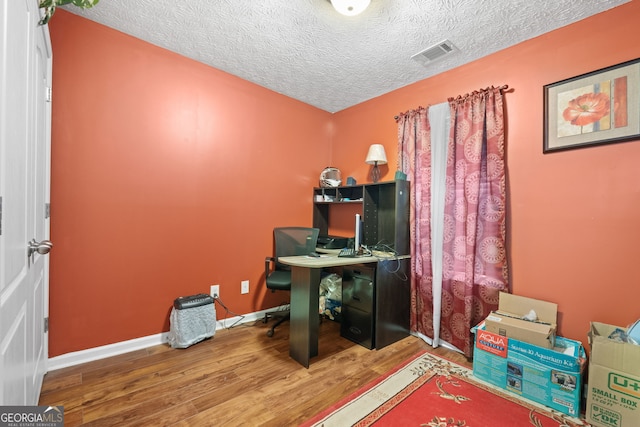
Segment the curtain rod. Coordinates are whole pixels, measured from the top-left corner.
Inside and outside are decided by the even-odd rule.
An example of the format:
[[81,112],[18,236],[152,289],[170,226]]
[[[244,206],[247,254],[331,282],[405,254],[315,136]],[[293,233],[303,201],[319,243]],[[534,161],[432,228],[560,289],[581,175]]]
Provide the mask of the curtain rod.
[[[485,91],[493,89],[493,86],[487,88],[478,90],[453,98],[454,97],[448,98],[448,102],[455,100],[463,99],[469,96]],[[409,110],[398,115],[394,116],[394,120],[398,120],[401,116],[409,113],[413,111],[419,111],[425,107],[419,106],[418,108],[413,110]],[[497,88],[502,92],[510,92],[508,85],[503,85]]]

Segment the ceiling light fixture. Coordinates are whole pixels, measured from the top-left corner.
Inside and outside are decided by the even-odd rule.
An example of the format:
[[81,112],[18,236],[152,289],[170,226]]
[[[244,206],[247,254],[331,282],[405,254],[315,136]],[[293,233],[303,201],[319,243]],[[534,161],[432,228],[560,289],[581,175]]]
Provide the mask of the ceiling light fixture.
[[370,0],[329,0],[333,6],[335,10],[341,14],[348,16],[354,16],[359,14],[363,12],[370,4]]

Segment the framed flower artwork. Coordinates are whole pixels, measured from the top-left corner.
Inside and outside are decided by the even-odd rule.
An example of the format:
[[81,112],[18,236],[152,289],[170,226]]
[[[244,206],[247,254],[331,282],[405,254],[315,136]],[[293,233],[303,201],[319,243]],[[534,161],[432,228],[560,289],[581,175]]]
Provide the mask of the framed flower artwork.
[[640,59],[633,60],[544,86],[544,132],[543,153],[640,139]]

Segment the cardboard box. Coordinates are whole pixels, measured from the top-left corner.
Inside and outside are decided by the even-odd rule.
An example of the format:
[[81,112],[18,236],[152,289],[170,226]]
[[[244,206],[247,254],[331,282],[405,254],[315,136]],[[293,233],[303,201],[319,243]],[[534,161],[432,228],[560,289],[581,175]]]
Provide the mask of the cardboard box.
[[[546,348],[554,348],[557,323],[557,304],[524,297],[501,292],[499,298],[499,307],[497,311],[493,311],[485,320],[486,330],[493,333]],[[529,321],[521,319],[533,309],[537,316],[537,321]]]
[[573,417],[579,417],[582,393],[582,378],[587,356],[581,343],[561,337],[556,337],[556,346],[553,350],[486,331],[484,322],[472,330],[475,334],[475,343],[473,361],[473,374],[478,378],[518,396],[544,405]]
[[612,332],[618,328],[626,332],[626,328],[600,323],[592,322],[588,336],[591,349],[589,367],[589,377],[587,391],[586,420],[595,426],[610,427],[635,427],[640,425],[640,345],[615,341],[608,338]]

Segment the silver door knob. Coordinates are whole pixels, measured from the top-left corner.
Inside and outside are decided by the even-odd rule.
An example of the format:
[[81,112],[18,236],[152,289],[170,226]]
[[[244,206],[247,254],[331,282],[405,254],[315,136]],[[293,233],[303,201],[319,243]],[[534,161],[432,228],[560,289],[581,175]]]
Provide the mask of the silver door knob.
[[48,254],[52,248],[53,245],[51,241],[45,240],[38,242],[34,239],[29,242],[28,251],[28,255],[29,257],[35,253],[43,254]]

